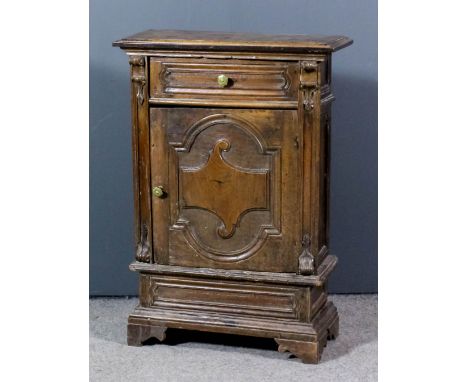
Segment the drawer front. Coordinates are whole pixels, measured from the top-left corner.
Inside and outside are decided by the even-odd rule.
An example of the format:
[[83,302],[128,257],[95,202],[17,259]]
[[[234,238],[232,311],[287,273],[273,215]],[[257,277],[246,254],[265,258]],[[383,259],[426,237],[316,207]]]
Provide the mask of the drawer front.
[[142,304],[148,307],[175,310],[210,312],[233,315],[279,318],[294,320],[304,320],[307,314],[306,298],[307,288],[301,287],[277,286],[239,282],[233,282],[175,277],[161,275],[157,276],[148,276],[144,275],[141,280]]
[[[289,102],[290,106],[297,102],[298,84],[298,63],[254,61],[237,62],[214,60],[190,60],[172,59],[168,61],[152,58],[150,65],[150,97],[156,102],[170,99],[174,101],[181,100],[198,100],[196,99],[219,101],[219,100],[258,101]],[[224,76],[225,82],[222,82],[220,76]]]

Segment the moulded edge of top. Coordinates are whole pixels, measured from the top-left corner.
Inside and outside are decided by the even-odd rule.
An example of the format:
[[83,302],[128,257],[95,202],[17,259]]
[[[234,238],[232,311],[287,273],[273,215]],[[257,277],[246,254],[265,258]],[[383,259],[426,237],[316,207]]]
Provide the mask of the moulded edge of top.
[[215,32],[188,31],[168,30],[149,30],[115,41],[112,45],[123,49],[186,50],[229,51],[245,51],[291,53],[335,52],[352,44],[353,40],[345,36],[280,35]]

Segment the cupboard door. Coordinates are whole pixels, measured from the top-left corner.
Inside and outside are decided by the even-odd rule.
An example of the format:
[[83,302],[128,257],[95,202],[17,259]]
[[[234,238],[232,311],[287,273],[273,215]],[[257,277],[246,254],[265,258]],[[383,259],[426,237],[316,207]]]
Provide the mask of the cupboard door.
[[153,235],[156,263],[184,266],[280,272],[297,272],[297,258],[301,250],[301,170],[300,161],[302,137],[298,128],[297,110],[252,110],[230,109],[176,108],[167,107],[150,109],[152,211],[153,215]]

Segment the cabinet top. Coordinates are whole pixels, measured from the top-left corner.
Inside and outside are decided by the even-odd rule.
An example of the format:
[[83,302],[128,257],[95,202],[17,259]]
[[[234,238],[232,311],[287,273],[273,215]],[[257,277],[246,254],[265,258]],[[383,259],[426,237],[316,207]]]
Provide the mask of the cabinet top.
[[345,36],[299,35],[277,35],[242,33],[174,30],[155,30],[151,29],[113,42],[113,46],[117,46],[123,49],[159,49],[182,50],[247,51],[284,53],[285,52],[303,53],[322,52],[333,52],[352,44],[353,40]]

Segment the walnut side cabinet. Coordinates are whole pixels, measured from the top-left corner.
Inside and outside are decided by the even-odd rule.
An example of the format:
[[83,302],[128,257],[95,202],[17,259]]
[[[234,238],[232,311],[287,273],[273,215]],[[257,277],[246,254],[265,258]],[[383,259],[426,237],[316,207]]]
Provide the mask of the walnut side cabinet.
[[138,346],[151,337],[164,341],[166,328],[176,328],[274,338],[281,351],[289,351],[307,363],[317,363],[328,340],[337,337],[339,327],[337,309],[327,298],[327,280],[338,259],[328,251],[330,133],[331,83],[331,56],[333,52],[351,44],[352,40],[344,36],[264,35],[232,33],[150,30],[113,42],[128,53],[130,66],[132,119],[136,261],[129,266],[131,270],[139,272],[139,304],[128,320],[128,345]]

